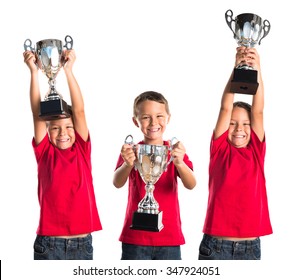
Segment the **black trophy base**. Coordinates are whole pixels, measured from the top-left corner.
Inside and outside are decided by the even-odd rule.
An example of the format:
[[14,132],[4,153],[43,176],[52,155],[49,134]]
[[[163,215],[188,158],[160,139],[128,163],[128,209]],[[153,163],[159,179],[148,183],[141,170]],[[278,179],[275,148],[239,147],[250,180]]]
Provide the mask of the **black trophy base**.
[[132,229],[137,230],[141,230],[158,232],[162,230],[164,226],[163,227],[162,220],[162,216],[163,212],[162,211],[157,214],[153,214],[141,213],[136,211],[133,215],[132,224],[130,227]]
[[258,85],[259,85],[257,81],[257,72],[256,70],[252,70],[240,69],[235,68],[234,71],[233,80],[231,81],[230,92],[237,93],[253,95],[255,95],[257,91]]
[[63,118],[67,118],[71,116],[70,111],[69,113],[69,108],[66,102],[62,99],[55,99],[53,100],[49,100],[40,102],[40,112],[39,117],[45,120],[54,120]]

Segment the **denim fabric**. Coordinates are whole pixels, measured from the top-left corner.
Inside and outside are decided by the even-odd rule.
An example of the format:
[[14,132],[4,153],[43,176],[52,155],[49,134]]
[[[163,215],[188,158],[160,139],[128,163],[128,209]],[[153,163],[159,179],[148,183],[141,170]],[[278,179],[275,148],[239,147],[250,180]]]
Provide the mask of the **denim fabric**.
[[211,236],[204,234],[203,238],[200,244],[199,251],[199,260],[260,260],[261,256],[260,239],[256,238],[255,240],[233,241],[226,240],[215,238]]
[[130,244],[122,243],[122,255],[121,260],[181,260],[181,253],[180,246],[142,246]]
[[89,235],[83,238],[72,238],[68,239],[64,238],[59,238],[47,236],[37,236],[34,245],[34,260],[92,260],[93,257],[92,237],[90,233]]

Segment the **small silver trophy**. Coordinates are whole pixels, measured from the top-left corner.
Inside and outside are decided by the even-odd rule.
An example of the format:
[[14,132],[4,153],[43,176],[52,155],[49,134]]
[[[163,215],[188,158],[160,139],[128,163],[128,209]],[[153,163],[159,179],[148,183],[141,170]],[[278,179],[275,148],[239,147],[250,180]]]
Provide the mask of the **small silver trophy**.
[[[135,165],[141,176],[146,185],[145,187],[146,193],[143,199],[139,202],[137,211],[134,212],[132,221],[132,225],[129,227],[132,229],[160,232],[163,228],[162,219],[163,211],[159,211],[159,204],[155,199],[153,193],[155,188],[154,184],[158,181],[160,177],[167,167],[172,160],[172,157],[169,156],[169,151],[172,149],[174,137],[171,141],[170,146],[162,145],[156,145],[140,144],[134,145],[134,149],[137,157]],[[128,135],[125,140],[125,143],[129,144],[133,144],[133,139],[131,135]]]
[[[246,13],[238,15],[234,20],[233,17],[233,13],[230,9],[226,11],[225,16],[226,21],[234,36],[239,46],[251,47],[252,48],[258,44],[260,45],[263,38],[267,36],[270,30],[271,26],[269,20],[262,20],[260,16],[250,13]],[[231,86],[230,91],[236,93],[248,94],[252,95],[256,94],[257,89],[259,85],[257,81],[257,71],[250,66],[245,64],[237,66],[234,70],[233,80],[231,82]]]
[[45,96],[44,101],[40,102],[40,112],[39,116],[44,119],[47,120],[66,118],[71,116],[68,105],[63,99],[61,95],[57,92],[56,87],[56,77],[62,67],[65,63],[63,55],[63,48],[70,50],[73,46],[73,40],[71,36],[67,35],[65,39],[66,44],[63,46],[62,40],[54,39],[49,39],[38,41],[36,44],[36,48],[32,47],[32,43],[30,39],[26,39],[24,43],[24,47],[25,51],[28,50],[35,52],[36,56],[36,63],[37,65],[47,77],[49,80],[49,90]]

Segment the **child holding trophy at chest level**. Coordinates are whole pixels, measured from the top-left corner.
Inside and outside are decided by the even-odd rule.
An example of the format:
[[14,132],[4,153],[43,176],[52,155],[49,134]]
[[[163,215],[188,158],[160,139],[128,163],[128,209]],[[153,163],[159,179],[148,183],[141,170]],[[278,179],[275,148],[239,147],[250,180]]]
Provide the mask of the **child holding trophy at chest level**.
[[96,204],[91,169],[91,142],[85,116],[83,99],[81,91],[75,78],[72,69],[76,58],[75,50],[63,50],[64,62],[63,67],[69,88],[72,105],[70,110],[71,116],[64,118],[53,119],[48,121],[39,117],[40,107],[40,90],[38,80],[38,69],[36,65],[37,57],[33,51],[24,51],[24,61],[27,65],[31,73],[30,90],[30,98],[34,127],[34,136],[32,142],[38,169],[38,196],[40,207],[40,216],[36,239],[34,243],[34,260],[93,260],[92,232],[101,230],[101,225]]
[[[116,188],[120,188],[124,186],[128,178],[129,193],[124,225],[119,239],[122,243],[122,260],[180,260],[181,256],[180,245],[184,244],[185,240],[181,228],[181,222],[178,197],[178,188],[177,177],[179,176],[184,186],[188,189],[193,189],[197,183],[193,171],[193,165],[186,153],[184,145],[180,141],[176,143],[166,152],[161,153],[170,143],[164,140],[163,136],[170,118],[170,112],[168,102],[162,94],[152,91],[148,91],[141,94],[135,98],[133,112],[133,122],[141,131],[143,135],[143,140],[136,145],[127,141],[122,147],[113,178],[113,183]],[[159,223],[156,228],[152,226],[154,220],[159,215]],[[158,203],[153,202],[155,201],[152,194],[154,188],[155,197]],[[157,214],[157,204],[161,211]]]

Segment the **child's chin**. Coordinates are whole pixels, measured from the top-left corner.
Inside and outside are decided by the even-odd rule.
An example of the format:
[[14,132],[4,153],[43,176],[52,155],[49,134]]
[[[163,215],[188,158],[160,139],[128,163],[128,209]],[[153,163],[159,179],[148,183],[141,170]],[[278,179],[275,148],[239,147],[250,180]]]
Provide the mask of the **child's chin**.
[[57,145],[57,149],[58,148],[62,150],[65,150],[69,148],[71,148],[71,146],[73,145],[69,144],[62,145],[64,144],[60,145]]

